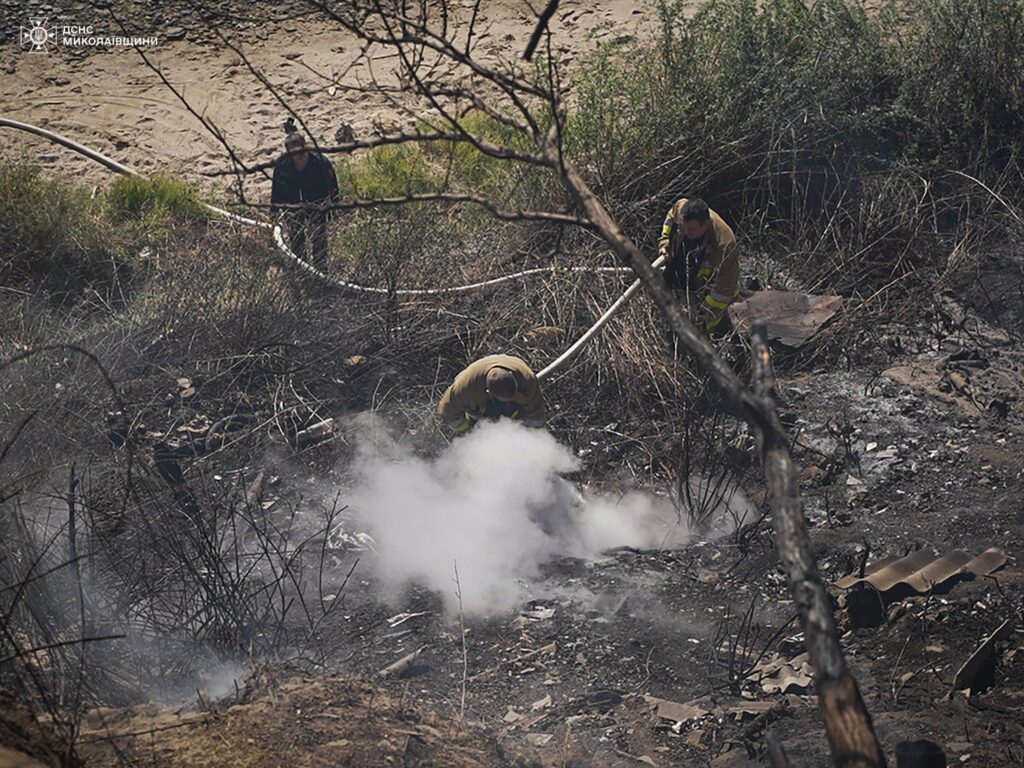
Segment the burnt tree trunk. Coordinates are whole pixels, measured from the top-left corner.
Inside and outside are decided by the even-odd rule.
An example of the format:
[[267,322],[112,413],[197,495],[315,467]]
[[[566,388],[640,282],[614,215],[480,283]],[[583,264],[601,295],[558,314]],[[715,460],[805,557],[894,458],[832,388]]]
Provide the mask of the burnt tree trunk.
[[774,383],[770,355],[762,327],[755,332],[753,390],[744,385],[702,334],[686,319],[679,303],[641,251],[622,230],[573,165],[563,159],[553,133],[539,142],[543,155],[560,173],[566,188],[600,235],[635,273],[666,318],[675,334],[703,371],[709,374],[729,411],[748,424],[756,437],[769,493],[777,548],[801,621],[811,662],[814,668],[819,701],[835,765],[845,768],[885,768],[885,757],[856,682],[845,663],[834,622],[831,603],[813,558],[802,510],[795,467],[789,451],[789,442],[774,405]]

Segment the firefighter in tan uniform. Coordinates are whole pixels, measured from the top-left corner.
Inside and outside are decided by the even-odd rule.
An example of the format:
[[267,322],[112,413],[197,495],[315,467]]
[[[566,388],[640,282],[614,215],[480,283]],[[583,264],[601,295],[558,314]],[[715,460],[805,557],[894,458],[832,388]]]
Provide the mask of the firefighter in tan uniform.
[[474,362],[458,374],[439,402],[438,413],[444,424],[459,433],[466,432],[482,419],[512,418],[532,427],[543,427],[546,421],[545,405],[536,375],[522,359],[508,355],[490,355]]
[[738,296],[739,268],[736,239],[732,230],[718,214],[711,210],[703,200],[682,198],[673,205],[665,219],[659,243],[659,255],[670,257],[663,272],[667,285],[674,291],[685,292],[694,322],[703,321],[703,326],[708,333],[720,333],[727,329],[728,321],[723,322],[728,307]]

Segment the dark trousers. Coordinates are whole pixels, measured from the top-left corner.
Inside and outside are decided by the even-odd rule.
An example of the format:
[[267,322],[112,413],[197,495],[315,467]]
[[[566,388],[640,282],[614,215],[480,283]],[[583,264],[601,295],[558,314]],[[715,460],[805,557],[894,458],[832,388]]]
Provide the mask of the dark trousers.
[[326,212],[299,210],[291,213],[288,220],[288,230],[291,250],[299,257],[321,270],[326,266],[329,253],[329,244]]

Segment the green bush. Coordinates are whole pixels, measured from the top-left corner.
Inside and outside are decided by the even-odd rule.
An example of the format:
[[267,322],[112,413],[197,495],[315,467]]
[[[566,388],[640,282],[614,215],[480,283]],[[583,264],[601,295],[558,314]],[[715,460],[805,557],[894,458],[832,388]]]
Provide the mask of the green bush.
[[[382,146],[335,162],[342,200],[365,200],[399,198],[409,195],[442,193],[480,197],[507,211],[549,207],[555,198],[553,176],[547,169],[501,160],[488,155],[469,142],[441,141]],[[487,209],[470,203],[435,201],[395,206],[382,206],[359,210],[335,225],[335,250],[352,274],[360,279],[400,287],[418,260],[432,265],[431,286],[462,270],[460,257],[466,253],[466,241],[486,230],[492,234],[508,225],[496,221]],[[461,123],[468,132],[501,146],[530,150],[529,138],[484,114],[470,114]]]
[[[551,190],[550,174],[543,169],[526,167],[491,157],[478,149],[472,143],[443,141],[386,145],[372,149],[356,157],[346,157],[335,162],[341,196],[350,199],[392,198],[412,194],[438,193],[471,194],[515,207],[525,207],[537,201],[537,196]],[[532,150],[528,138],[488,116],[477,113],[468,115],[462,122],[465,130],[492,143],[521,150]]]
[[[684,164],[695,167],[684,180],[710,186],[716,180],[766,176],[782,161],[804,167],[856,163],[867,169],[887,169],[909,161],[983,168],[997,152],[1019,151],[1024,140],[1024,5],[1014,0],[891,1],[875,13],[847,0],[822,0],[807,5],[800,0],[709,0],[690,21],[683,18],[681,2],[657,2],[662,25],[657,46],[605,46],[588,61],[579,82],[579,104],[571,124],[572,149],[604,183],[627,184],[638,167],[648,173],[647,193],[678,177]],[[728,172],[726,166],[739,162],[743,171]]]
[[[665,208],[680,195],[701,195],[762,247],[797,253],[809,284],[822,278],[833,289],[867,288],[934,259],[936,238],[951,227],[963,228],[992,204],[976,205],[982,188],[949,172],[961,170],[1012,196],[1024,190],[1018,163],[1024,149],[1024,5],[1015,0],[891,0],[874,11],[848,0],[708,0],[687,20],[680,0],[658,0],[655,5],[661,24],[656,44],[605,45],[585,62],[577,81],[577,104],[569,122],[569,150],[619,217],[650,246]],[[816,253],[828,242],[834,253]]]
[[887,12],[895,30],[893,44],[901,63],[902,85],[896,107],[909,123],[915,157],[923,162],[938,163],[964,170],[983,171],[990,166],[1001,167],[1020,154],[1024,140],[1024,5],[1018,0],[946,0],[942,3],[917,0],[906,7],[891,0]]

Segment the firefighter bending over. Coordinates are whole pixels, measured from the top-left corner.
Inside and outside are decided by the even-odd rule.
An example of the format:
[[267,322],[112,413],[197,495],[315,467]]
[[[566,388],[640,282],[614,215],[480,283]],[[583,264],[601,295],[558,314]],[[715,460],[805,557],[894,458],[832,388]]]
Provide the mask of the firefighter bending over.
[[546,421],[545,405],[536,375],[522,359],[508,355],[490,355],[474,362],[458,374],[439,402],[438,413],[444,424],[458,433],[466,432],[482,419],[512,418],[532,427],[543,427]]
[[665,219],[659,243],[659,255],[670,257],[664,269],[664,279],[671,290],[686,294],[685,301],[689,307],[691,319],[704,327],[707,332],[719,334],[728,330],[727,308],[738,296],[739,266],[736,239],[732,230],[719,215],[710,209],[705,201],[698,198],[682,198],[673,205]]

